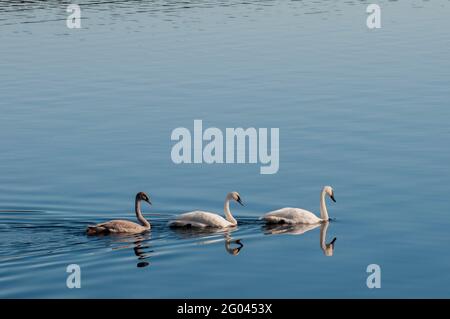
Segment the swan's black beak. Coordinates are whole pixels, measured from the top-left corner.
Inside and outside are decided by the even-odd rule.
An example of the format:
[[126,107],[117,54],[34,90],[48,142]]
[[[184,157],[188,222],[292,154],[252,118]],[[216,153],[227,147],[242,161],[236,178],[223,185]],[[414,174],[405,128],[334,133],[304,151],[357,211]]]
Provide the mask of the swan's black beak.
[[335,201],[336,203],[335,197],[334,199],[334,195],[333,193],[330,197],[334,203]]
[[152,205],[152,204],[150,200],[151,199],[146,199],[148,200],[144,200],[150,205]]
[[238,198],[237,201],[240,205],[245,206],[242,201],[241,198]]

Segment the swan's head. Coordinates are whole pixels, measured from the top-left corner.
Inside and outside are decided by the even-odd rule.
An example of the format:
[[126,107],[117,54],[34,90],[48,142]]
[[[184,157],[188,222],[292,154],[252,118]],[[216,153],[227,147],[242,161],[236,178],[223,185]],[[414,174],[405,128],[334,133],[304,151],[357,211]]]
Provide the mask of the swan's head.
[[336,201],[334,197],[334,191],[332,187],[330,186],[325,186],[324,188],[324,192],[330,197],[333,202],[337,202]]
[[150,204],[150,205],[152,204],[150,200],[150,198],[147,194],[143,192],[139,192],[136,196],[136,200],[140,201],[144,201]]
[[237,202],[241,205],[244,206],[244,204],[243,204],[240,196],[238,192],[232,192],[228,194],[228,198],[233,200]]

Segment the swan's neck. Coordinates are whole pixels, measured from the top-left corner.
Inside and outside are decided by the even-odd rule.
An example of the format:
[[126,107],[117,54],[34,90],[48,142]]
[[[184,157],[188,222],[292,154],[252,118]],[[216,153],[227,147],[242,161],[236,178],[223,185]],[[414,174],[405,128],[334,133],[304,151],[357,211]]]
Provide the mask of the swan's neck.
[[324,189],[321,194],[320,203],[320,209],[321,219],[328,222],[329,218],[326,205],[325,200],[326,193]]
[[150,228],[150,223],[146,220],[142,214],[141,209],[141,201],[138,199],[136,199],[135,204],[135,211],[137,219],[144,227],[149,228]]
[[226,198],[224,206],[224,211],[227,222],[228,221],[234,225],[237,225],[237,222],[232,215],[230,211],[229,204],[230,199],[228,198]]

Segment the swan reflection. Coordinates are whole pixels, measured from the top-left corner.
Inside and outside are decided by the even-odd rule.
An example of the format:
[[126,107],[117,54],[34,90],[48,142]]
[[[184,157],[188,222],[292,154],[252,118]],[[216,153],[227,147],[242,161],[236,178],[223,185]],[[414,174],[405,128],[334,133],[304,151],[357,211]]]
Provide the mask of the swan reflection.
[[118,244],[118,246],[112,247],[112,251],[132,248],[134,253],[137,258],[137,262],[136,267],[141,268],[146,267],[150,265],[149,259],[151,254],[154,250],[149,250],[150,246],[148,242],[150,238],[150,233],[144,233],[140,234],[129,235],[121,234],[114,234],[107,237],[111,240],[111,244],[115,245]]
[[326,240],[327,231],[329,226],[329,222],[328,222],[321,224],[320,235],[320,245],[323,252],[326,256],[333,256],[334,248],[334,244],[338,238],[334,237],[327,245]]
[[[234,256],[237,256],[240,252],[244,245],[242,244],[241,239],[233,240],[231,237],[227,236],[226,235],[225,244],[225,248],[228,253]],[[237,245],[237,247],[233,247],[232,245]]]
[[219,242],[224,241],[224,244],[226,252],[233,256],[237,256],[240,252],[244,246],[240,239],[233,239],[231,234],[238,229],[230,229],[204,228],[199,229],[193,228],[172,228],[172,230],[179,238],[184,239],[204,239],[197,242],[198,244],[203,245],[213,244]]
[[320,227],[320,246],[325,256],[333,256],[334,248],[337,239],[335,236],[327,245],[326,240],[327,232],[330,222],[327,221],[320,224],[312,224],[314,225],[306,224],[301,224],[291,225],[285,224],[263,225],[264,234],[269,235],[287,234],[294,235],[301,235],[316,228]]

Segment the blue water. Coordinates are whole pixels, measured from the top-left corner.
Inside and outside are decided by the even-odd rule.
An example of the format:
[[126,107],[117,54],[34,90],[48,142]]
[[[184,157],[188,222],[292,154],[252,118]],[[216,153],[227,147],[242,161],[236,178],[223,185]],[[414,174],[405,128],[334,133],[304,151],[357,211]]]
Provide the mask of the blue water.
[[[65,1],[0,1],[0,298],[141,297],[364,297],[449,297],[450,149],[450,36],[450,1],[378,1],[382,9],[382,29],[368,30],[366,23],[368,1],[123,1],[83,0],[82,5],[82,29],[67,29]],[[280,169],[276,175],[260,175],[260,164],[175,165],[171,159],[171,131],[179,126],[193,129],[193,119],[202,119],[205,127],[280,128]],[[332,221],[327,229],[326,242],[336,239],[332,256],[326,256],[320,247],[320,227],[298,234],[272,234],[257,220],[262,213],[285,206],[302,207],[319,213],[319,192],[324,185],[333,185],[337,203],[327,202]],[[239,191],[246,206],[232,205],[231,210],[240,223],[236,230],[215,233],[179,232],[168,229],[165,224],[173,215],[198,208],[222,213],[223,201],[228,191]],[[133,200],[137,191],[150,193],[154,206],[142,206],[153,226],[152,232],[143,235],[90,237],[84,234],[86,225],[115,218],[134,219]],[[81,266],[81,289],[68,289],[66,268],[70,263]],[[368,264],[381,266],[381,289],[369,289],[366,284]]]

